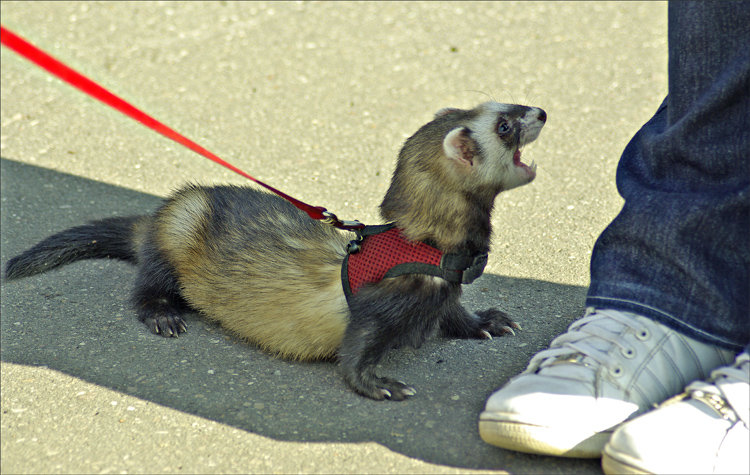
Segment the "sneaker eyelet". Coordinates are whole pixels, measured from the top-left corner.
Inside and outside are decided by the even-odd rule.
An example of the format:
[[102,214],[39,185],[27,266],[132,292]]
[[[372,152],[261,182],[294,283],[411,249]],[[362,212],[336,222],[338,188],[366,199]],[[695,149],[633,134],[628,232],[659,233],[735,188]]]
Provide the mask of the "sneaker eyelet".
[[620,377],[623,373],[623,369],[622,368],[618,366],[618,367],[611,368],[610,371],[611,374],[616,377]]
[[630,359],[634,358],[635,356],[635,350],[631,348],[621,348],[621,353],[625,358]]
[[636,338],[642,341],[645,341],[649,339],[651,335],[648,329],[643,328],[636,332],[635,337],[636,335]]

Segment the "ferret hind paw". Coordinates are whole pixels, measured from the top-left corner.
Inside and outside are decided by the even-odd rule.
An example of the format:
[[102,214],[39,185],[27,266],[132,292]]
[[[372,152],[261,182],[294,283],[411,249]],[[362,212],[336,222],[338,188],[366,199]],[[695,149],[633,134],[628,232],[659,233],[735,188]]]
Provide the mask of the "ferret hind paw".
[[166,338],[173,337],[178,337],[180,333],[183,333],[187,331],[187,326],[184,320],[179,315],[173,314],[159,314],[145,319],[144,320],[145,325],[150,329],[152,333],[157,334]]

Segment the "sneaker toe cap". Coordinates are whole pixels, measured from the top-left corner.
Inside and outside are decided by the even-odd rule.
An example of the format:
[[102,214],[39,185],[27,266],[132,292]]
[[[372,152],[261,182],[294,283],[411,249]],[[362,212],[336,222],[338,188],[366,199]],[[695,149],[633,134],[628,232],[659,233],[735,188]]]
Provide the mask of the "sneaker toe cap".
[[577,428],[588,432],[606,430],[629,417],[639,409],[637,404],[616,398],[596,397],[588,391],[586,386],[577,381],[569,381],[558,378],[548,378],[537,375],[528,375],[517,378],[491,396],[488,400],[481,418],[551,427],[555,426]]
[[690,401],[664,406],[632,420],[617,429],[604,449],[605,456],[627,466],[633,467],[643,471],[657,473],[748,473],[748,429],[733,431],[730,422],[711,413],[710,409],[698,402]]

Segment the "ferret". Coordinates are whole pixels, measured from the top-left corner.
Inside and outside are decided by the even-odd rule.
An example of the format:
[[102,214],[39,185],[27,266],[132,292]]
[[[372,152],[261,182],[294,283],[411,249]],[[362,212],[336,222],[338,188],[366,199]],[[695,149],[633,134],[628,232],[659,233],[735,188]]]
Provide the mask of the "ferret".
[[457,271],[458,278],[448,278],[439,271],[422,273],[420,269],[437,269],[416,263],[401,273],[358,283],[353,292],[344,265],[368,245],[368,234],[339,230],[311,218],[280,197],[249,187],[188,185],[172,194],[152,215],[106,218],[54,234],[7,262],[6,279],[15,279],[41,273],[78,260],[96,258],[120,259],[138,266],[132,301],[139,319],[154,333],[170,338],[188,330],[183,314],[195,311],[275,356],[295,360],[337,359],[344,379],[355,392],[373,399],[402,400],[416,393],[407,383],[375,374],[375,367],[389,349],[407,345],[418,347],[433,334],[456,338],[488,338],[521,328],[505,313],[495,308],[473,313],[461,306],[461,271],[478,263],[481,274],[490,244],[492,207],[498,193],[532,182],[536,175],[536,165],[521,162],[521,148],[537,138],[547,118],[542,108],[487,102],[469,110],[444,109],[403,143],[389,188],[379,208],[386,227],[405,249],[418,248],[438,256],[467,256],[469,264]]

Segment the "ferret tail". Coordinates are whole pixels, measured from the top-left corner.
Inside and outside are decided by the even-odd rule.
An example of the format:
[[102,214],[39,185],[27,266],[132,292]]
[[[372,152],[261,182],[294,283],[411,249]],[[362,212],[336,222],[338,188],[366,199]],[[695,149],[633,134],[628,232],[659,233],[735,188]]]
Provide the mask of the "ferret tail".
[[143,216],[108,218],[91,222],[87,224],[71,228],[50,236],[24,252],[8,261],[5,271],[6,279],[16,279],[41,273],[80,260],[98,258],[114,258],[137,264],[137,256],[135,247],[136,229],[138,222],[147,218]]

